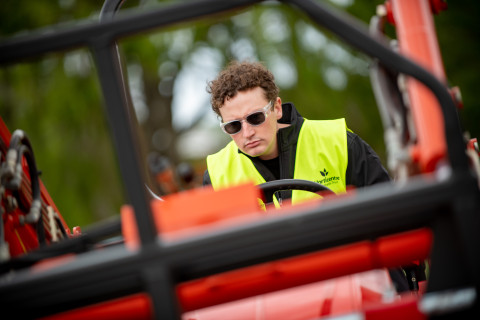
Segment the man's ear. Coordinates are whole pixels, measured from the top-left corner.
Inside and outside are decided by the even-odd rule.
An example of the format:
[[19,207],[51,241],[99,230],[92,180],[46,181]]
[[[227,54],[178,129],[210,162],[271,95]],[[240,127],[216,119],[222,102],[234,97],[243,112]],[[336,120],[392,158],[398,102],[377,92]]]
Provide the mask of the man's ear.
[[282,111],[282,102],[280,97],[277,97],[275,101],[274,102],[274,109],[276,112],[276,116],[277,120],[281,119],[283,114]]

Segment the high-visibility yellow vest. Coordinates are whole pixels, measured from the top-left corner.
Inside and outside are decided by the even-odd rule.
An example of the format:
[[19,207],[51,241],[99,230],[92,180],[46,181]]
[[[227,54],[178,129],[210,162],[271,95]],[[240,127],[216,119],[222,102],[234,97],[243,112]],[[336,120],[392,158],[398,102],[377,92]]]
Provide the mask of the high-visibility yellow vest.
[[[345,176],[348,162],[347,139],[345,118],[334,120],[305,120],[299,134],[296,152],[294,174],[293,178],[313,181],[324,185],[336,193],[345,192],[346,188]],[[239,151],[236,145],[232,140],[227,146],[215,154],[207,156],[207,166],[213,188],[219,189],[253,181],[255,185],[267,182],[257,170],[251,160],[244,154]],[[312,192],[293,190],[292,195],[292,204],[298,203],[310,199],[320,197]],[[278,205],[275,198],[274,203]]]

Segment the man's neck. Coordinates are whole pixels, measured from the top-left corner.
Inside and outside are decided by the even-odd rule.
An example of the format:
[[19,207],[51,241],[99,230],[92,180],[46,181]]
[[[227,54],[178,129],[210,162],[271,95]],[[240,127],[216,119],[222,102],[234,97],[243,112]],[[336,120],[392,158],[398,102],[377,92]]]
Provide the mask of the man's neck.
[[276,157],[271,159],[265,160],[260,159],[260,162],[272,173],[276,180],[280,179],[280,171],[279,158],[278,156]]

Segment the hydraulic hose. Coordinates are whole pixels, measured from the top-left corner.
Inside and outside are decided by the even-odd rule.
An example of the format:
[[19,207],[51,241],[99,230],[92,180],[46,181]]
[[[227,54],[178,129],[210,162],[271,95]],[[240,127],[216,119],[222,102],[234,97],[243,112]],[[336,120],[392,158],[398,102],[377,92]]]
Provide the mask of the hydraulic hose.
[[22,159],[26,159],[29,171],[32,194],[32,199],[29,212],[24,216],[19,217],[20,223],[35,224],[39,243],[40,245],[45,244],[45,231],[43,226],[43,222],[41,218],[41,208],[42,206],[40,188],[39,177],[32,147],[30,142],[24,131],[20,130],[15,130],[12,134],[9,147],[6,158],[6,165],[2,178],[6,178],[5,185],[8,189],[15,190],[19,190],[20,189],[23,176]]

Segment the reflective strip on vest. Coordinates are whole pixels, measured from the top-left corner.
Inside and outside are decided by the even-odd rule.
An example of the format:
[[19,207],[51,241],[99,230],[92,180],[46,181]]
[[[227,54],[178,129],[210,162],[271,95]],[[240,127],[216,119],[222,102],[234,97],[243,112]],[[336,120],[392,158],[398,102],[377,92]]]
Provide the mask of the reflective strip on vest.
[[[345,177],[348,160],[346,126],[344,119],[330,120],[305,120],[300,131],[297,145],[294,175],[293,179],[301,179],[313,181],[324,185],[336,193],[345,192],[346,188]],[[231,141],[227,146],[215,154],[207,156],[207,166],[213,188],[217,190],[223,188],[250,182],[256,185],[266,182],[250,160],[245,154],[239,152],[235,143]],[[292,194],[292,204],[298,203],[310,199],[319,198],[319,196],[311,192],[294,190]],[[279,205],[274,196],[274,198],[275,206]]]

